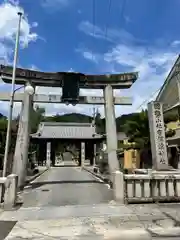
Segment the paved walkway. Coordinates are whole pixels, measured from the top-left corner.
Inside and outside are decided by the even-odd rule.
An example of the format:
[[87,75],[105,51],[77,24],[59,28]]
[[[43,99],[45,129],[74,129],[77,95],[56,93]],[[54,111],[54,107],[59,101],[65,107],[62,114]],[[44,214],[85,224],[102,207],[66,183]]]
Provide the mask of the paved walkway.
[[23,196],[24,202],[23,208],[24,207],[55,206],[78,205],[87,205],[103,203],[107,203],[113,199],[113,194],[112,190],[107,187],[104,183],[94,178],[94,176],[86,171],[82,171],[80,167],[73,167],[69,163],[69,165],[65,164],[66,167],[53,167],[42,175],[28,186],[24,192]]
[[92,176],[91,174],[76,167],[65,167],[53,168],[42,175],[36,180],[30,184],[29,188],[25,190],[23,194],[24,202],[23,206],[19,209],[12,211],[1,212],[0,217],[0,240],[6,239],[7,240],[38,239],[42,240],[61,239],[66,240],[74,239],[78,240],[103,239],[115,240],[116,239],[141,239],[145,240],[154,239],[158,240],[163,239],[169,240],[174,239],[180,239],[180,204],[163,204],[159,205],[155,204],[137,205],[120,205],[115,203],[112,199],[112,190]]
[[179,204],[169,205],[130,205],[126,206],[122,205],[117,205],[112,202],[108,204],[84,205],[75,206],[45,207],[46,206],[41,207],[21,208],[13,212],[5,212],[0,215],[0,222],[5,220],[7,224],[11,224],[10,228],[14,224],[16,224],[6,239],[6,240],[31,239],[86,239],[112,239],[110,240],[119,239],[153,239],[153,237],[158,240],[163,237],[170,237],[168,239],[174,239],[173,237],[180,237],[180,227],[179,229],[180,217]]
[[35,178],[39,175],[40,175],[46,171],[47,169],[47,167],[45,166],[38,166],[37,169],[38,169],[38,173],[33,175],[29,176],[26,177],[26,182],[30,182],[31,180]]

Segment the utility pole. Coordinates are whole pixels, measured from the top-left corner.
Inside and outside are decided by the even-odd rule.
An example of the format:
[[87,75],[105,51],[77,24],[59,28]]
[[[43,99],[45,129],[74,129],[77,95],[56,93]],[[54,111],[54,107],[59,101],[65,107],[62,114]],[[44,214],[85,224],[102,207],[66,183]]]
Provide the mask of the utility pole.
[[13,107],[14,99],[15,85],[16,71],[17,63],[18,53],[19,45],[20,29],[22,16],[22,12],[19,12],[17,13],[19,17],[18,26],[16,37],[15,47],[14,56],[13,68],[12,79],[11,89],[10,102],[8,118],[7,130],[6,139],[5,149],[4,158],[3,175],[3,177],[6,177],[7,166],[8,160],[9,146],[10,148],[11,133],[12,121]]

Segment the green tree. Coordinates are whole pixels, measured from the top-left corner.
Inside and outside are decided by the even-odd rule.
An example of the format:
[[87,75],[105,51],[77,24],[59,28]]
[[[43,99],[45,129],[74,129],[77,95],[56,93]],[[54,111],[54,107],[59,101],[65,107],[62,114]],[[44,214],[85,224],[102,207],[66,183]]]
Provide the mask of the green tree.
[[95,117],[95,124],[97,133],[102,134],[106,133],[105,132],[105,119],[103,119],[102,120],[101,115],[97,109]]
[[[1,115],[0,116],[0,169],[2,169],[3,161],[4,154],[6,141],[7,127],[7,118]],[[17,131],[17,124],[16,120],[13,120],[12,123],[11,134],[10,143],[9,154],[12,154],[14,151],[16,141]]]
[[6,137],[7,120],[5,117],[1,117],[0,120],[0,154],[4,154],[4,150]]
[[71,114],[58,115],[58,114],[54,116],[47,117],[46,116],[45,121],[52,122],[68,122],[85,123],[91,123],[92,121],[92,117],[82,114],[78,113],[69,113]]
[[135,142],[140,148],[149,147],[150,145],[150,138],[149,129],[148,116],[147,111],[143,111],[140,113],[135,113],[132,120],[128,120],[124,125],[124,131],[129,139],[129,142]]
[[170,122],[174,122],[178,120],[179,118],[178,114],[176,113],[167,113],[169,114],[165,114],[164,121],[166,124]]
[[35,108],[32,109],[31,116],[31,133],[36,133],[39,125],[40,123],[40,122],[44,121],[45,117],[45,108],[40,107],[37,105],[36,104]]
[[[129,139],[129,142],[135,142],[139,148],[150,148],[150,136],[149,125],[148,114],[147,110],[143,110],[142,112],[134,114],[132,120],[128,120],[124,125],[124,131]],[[175,130],[169,129],[166,128],[166,124],[164,125],[165,129],[166,137],[171,137],[175,134]]]

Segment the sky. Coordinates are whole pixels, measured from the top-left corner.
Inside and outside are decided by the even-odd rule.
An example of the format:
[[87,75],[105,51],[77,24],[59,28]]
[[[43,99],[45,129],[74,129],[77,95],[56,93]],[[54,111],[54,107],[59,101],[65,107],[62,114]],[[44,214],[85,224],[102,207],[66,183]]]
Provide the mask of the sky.
[[[72,71],[86,73],[97,74],[118,73],[132,71],[139,71],[139,78],[129,90],[116,90],[114,94],[117,96],[133,96],[133,106],[118,106],[115,108],[116,116],[138,111],[145,107],[148,101],[152,100],[157,94],[179,53],[180,47],[180,32],[179,27],[180,17],[179,13],[180,5],[180,0],[78,0],[21,0],[17,1],[13,0],[0,0],[0,64],[12,65],[13,61],[14,47],[18,21],[17,12],[22,10],[23,16],[21,27],[20,46],[18,60],[18,66],[43,71]],[[84,105],[68,106],[59,104],[40,105],[45,107],[47,115],[61,114],[75,112],[92,115],[94,106],[88,105]],[[51,93],[61,94],[61,88],[37,88],[37,93]],[[83,90],[79,91],[81,95],[102,95],[102,91],[94,90]],[[0,112],[7,115],[9,106],[7,102],[1,102],[0,108]],[[10,85],[4,84],[1,80],[0,85],[0,91],[10,91]],[[14,116],[19,113],[21,104],[15,104],[14,111]],[[102,106],[95,106],[103,116],[104,111]]]

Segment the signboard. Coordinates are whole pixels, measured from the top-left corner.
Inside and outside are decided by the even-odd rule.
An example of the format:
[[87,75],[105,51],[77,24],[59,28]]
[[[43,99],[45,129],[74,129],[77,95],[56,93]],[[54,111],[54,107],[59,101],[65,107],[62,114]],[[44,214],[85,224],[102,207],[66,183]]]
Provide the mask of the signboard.
[[150,134],[151,146],[153,165],[156,170],[167,170],[168,168],[168,163],[167,150],[165,134],[165,129],[163,115],[163,108],[162,103],[158,102],[150,102],[148,105],[148,114],[149,122]]

